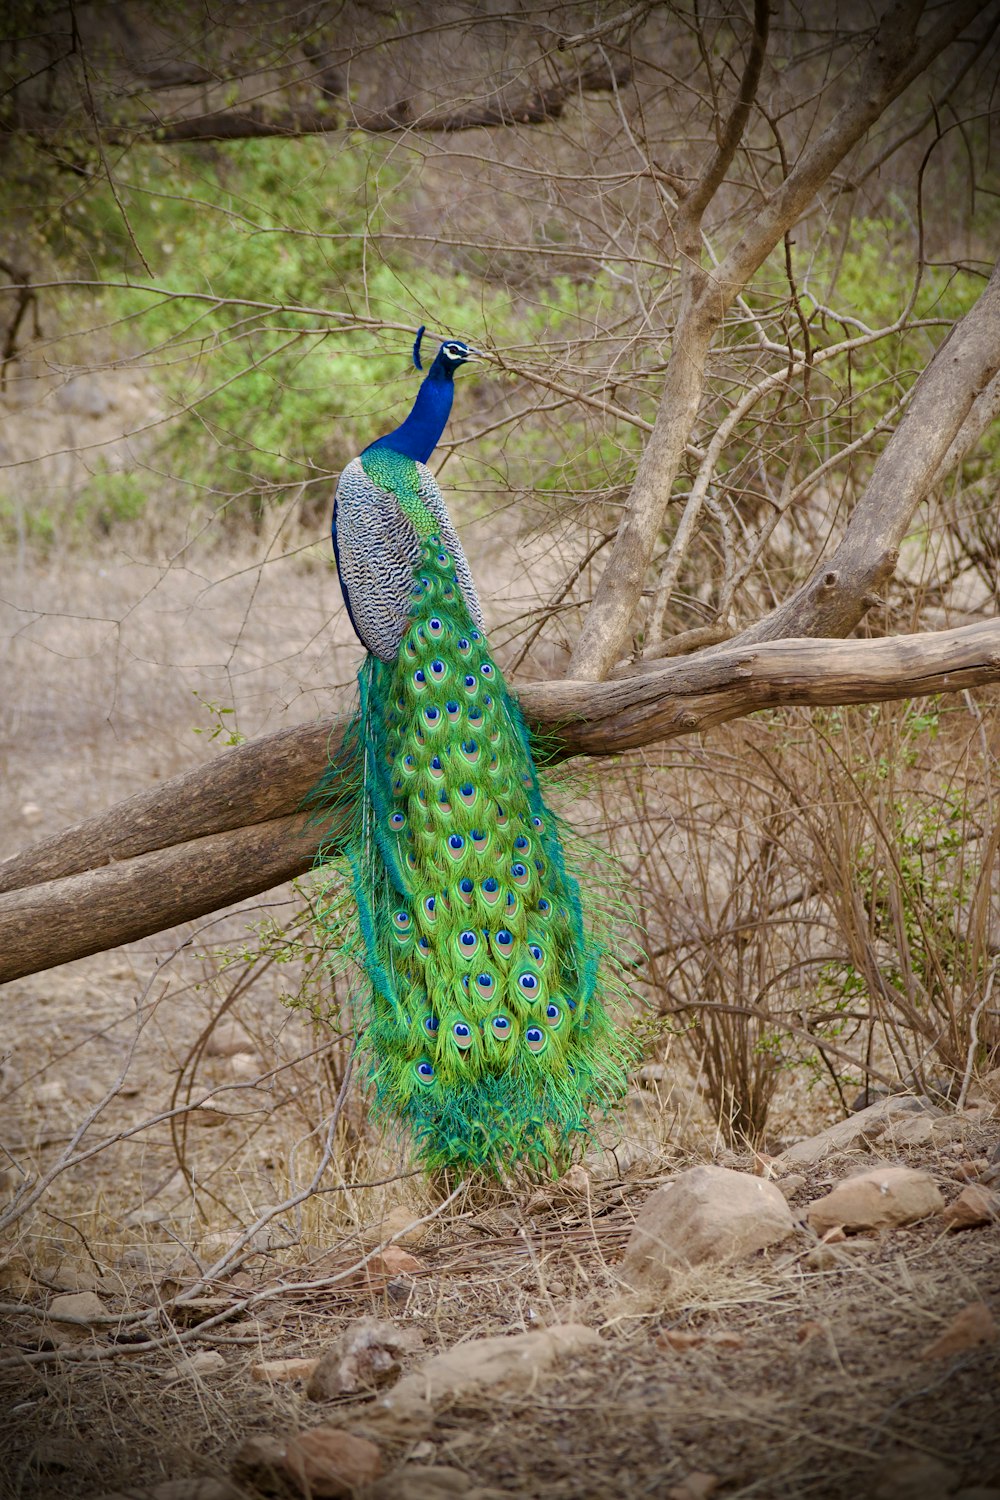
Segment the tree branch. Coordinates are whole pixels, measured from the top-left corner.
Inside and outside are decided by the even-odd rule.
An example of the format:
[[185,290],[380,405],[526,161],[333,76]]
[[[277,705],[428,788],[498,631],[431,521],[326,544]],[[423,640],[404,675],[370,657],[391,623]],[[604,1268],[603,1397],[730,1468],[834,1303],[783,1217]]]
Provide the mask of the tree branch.
[[[0,983],[141,937],[262,892],[312,867],[320,832],[306,823],[301,804],[340,741],[345,721],[340,719],[279,732],[250,742],[0,864]],[[1000,625],[1000,618],[950,631],[875,640],[828,641],[786,640],[678,660],[655,672],[605,683],[571,681],[526,685],[518,693],[531,725],[556,743],[555,754],[604,756],[702,729],[759,710],[794,705],[841,705],[960,690],[1000,680]]]
[[[328,93],[320,104],[287,107],[277,111],[239,105],[158,124],[116,125],[101,121],[101,139],[114,145],[170,144],[232,141],[326,134],[346,129],[378,134],[412,131],[422,133],[453,133],[471,130],[542,124],[560,117],[568,99],[579,89],[590,92],[606,92],[625,85],[631,78],[631,66],[624,63],[588,66],[564,74],[548,86],[508,97],[498,93],[493,101],[416,115],[405,99],[387,110],[370,110],[362,106],[335,105]],[[45,139],[65,131],[65,120],[36,109],[13,120],[0,120],[0,137],[27,132]]]
[[612,553],[599,582],[571,660],[574,676],[604,678],[623,654],[685,448],[697,418],[708,351],[727,310],[785,232],[798,220],[824,182],[887,107],[984,7],[983,0],[963,0],[946,8],[941,20],[918,39],[916,31],[924,0],[899,0],[884,15],[859,81],[816,142],[807,148],[780,187],[765,202],[744,235],[717,267],[707,271],[700,265],[700,239],[692,241],[690,222],[682,244],[683,214],[679,216],[678,243],[686,258],[684,293],[654,429],[638,467]]
[[900,548],[916,509],[941,473],[960,458],[959,443],[977,439],[995,408],[998,392],[994,382],[1000,368],[1000,261],[981,297],[951,332],[919,378],[904,415],[877,462],[867,488],[851,514],[844,536],[832,555],[818,567],[807,583],[774,611],[738,637],[740,645],[795,636],[841,636],[851,631],[875,603],[895,568]]

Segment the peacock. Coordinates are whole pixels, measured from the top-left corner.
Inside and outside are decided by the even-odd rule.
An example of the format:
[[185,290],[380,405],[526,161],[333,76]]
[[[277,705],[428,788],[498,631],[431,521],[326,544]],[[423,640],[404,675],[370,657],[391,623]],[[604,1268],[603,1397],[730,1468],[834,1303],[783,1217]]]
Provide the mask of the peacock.
[[[349,800],[356,809],[346,843],[350,890],[356,910],[356,952],[370,991],[360,1015],[376,1109],[407,1126],[418,1158],[427,1169],[506,1174],[517,1164],[558,1174],[572,1158],[573,1146],[591,1137],[595,1119],[624,1094],[629,1048],[613,1027],[605,1003],[607,941],[597,936],[568,863],[560,824],[545,802],[524,719],[488,647],[483,612],[462,546],[428,464],[452,409],[455,373],[477,353],[458,338],[442,341],[405,420],[346,464],[336,489],[332,526],[334,551],[346,610],[367,655],[358,675],[360,707],[316,797],[327,805]],[[320,922],[342,947],[343,917],[327,849],[320,847]],[[422,326],[413,345],[413,363],[421,371]]]

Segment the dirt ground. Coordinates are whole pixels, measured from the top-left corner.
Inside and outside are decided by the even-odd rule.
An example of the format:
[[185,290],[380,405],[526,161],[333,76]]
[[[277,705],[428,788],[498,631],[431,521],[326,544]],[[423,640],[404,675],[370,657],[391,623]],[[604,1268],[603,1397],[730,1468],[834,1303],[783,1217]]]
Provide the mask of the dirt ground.
[[[355,1083],[344,1088],[348,1040],[281,1002],[317,977],[294,944],[248,967],[243,952],[301,908],[301,896],[286,888],[241,909],[10,985],[5,992],[0,1100],[3,1188],[16,1207],[0,1255],[0,1496],[59,1500],[187,1480],[172,1499],[195,1495],[195,1476],[225,1478],[244,1439],[334,1421],[377,1442],[384,1467],[446,1465],[476,1485],[513,1496],[592,1497],[914,1497],[1000,1484],[1000,1342],[933,1360],[923,1351],[961,1306],[983,1300],[1000,1316],[1000,1225],[946,1234],[935,1220],[859,1240],[823,1269],[808,1259],[816,1239],[805,1229],[786,1245],[735,1265],[682,1276],[652,1308],[623,1295],[617,1268],[636,1213],[658,1181],[703,1160],[759,1171],[760,1162],[728,1152],[678,1059],[668,1052],[658,1088],[636,1086],[606,1151],[590,1157],[588,1191],[562,1195],[531,1184],[447,1194],[411,1173],[403,1145],[371,1126]],[[216,749],[191,728],[211,728],[220,683],[233,692],[246,733],[308,713],[350,673],[345,643],[329,628],[333,585],[292,609],[283,575],[228,575],[226,608],[209,607],[223,585],[183,569],[144,598],[135,571],[105,580],[62,564],[8,592],[0,700],[4,854]],[[352,1320],[370,1313],[421,1332],[424,1356],[466,1340],[575,1321],[592,1326],[602,1342],[522,1392],[452,1400],[416,1426],[388,1424],[372,1399],[314,1403],[300,1383],[252,1378],[262,1359],[316,1355]],[[924,1166],[951,1200],[974,1162],[998,1159],[1000,1124],[970,1115],[967,1129],[943,1148],[885,1149],[877,1160]],[[837,1108],[790,1085],[774,1107],[772,1151],[833,1121]],[[853,1154],[826,1159],[792,1193],[795,1211],[872,1157]],[[47,1317],[56,1296],[88,1293],[99,1298],[107,1320],[89,1329]],[[378,1261],[379,1246],[419,1219],[404,1245],[419,1263],[407,1273]],[[262,1490],[243,1477],[240,1491],[255,1500]],[[29,611],[45,583],[45,612]],[[324,1130],[344,1092],[336,1130]]]

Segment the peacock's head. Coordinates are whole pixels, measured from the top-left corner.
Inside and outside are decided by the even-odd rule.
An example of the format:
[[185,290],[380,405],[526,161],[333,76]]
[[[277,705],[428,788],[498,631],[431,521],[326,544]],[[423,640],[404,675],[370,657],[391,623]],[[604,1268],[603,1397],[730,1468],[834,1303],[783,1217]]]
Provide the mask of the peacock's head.
[[[430,372],[450,378],[461,365],[468,361],[479,357],[478,352],[460,340],[452,339],[443,341],[430,368]],[[417,333],[413,348],[413,363],[419,371],[423,369],[420,356],[421,342],[426,328],[422,325]]]

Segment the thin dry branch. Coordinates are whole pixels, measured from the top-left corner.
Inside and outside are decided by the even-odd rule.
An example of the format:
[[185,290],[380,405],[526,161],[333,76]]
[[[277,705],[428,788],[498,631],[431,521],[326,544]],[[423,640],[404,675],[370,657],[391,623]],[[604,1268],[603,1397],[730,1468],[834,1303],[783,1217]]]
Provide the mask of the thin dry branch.
[[868,609],[880,602],[879,591],[893,574],[901,546],[915,511],[938,477],[961,458],[960,444],[977,440],[995,411],[998,391],[994,383],[1000,367],[1000,262],[979,300],[949,335],[919,379],[901,421],[876,464],[866,490],[853,511],[841,543],[804,586],[768,616],[738,637],[744,643],[798,636],[845,635],[856,626]]
[[924,0],[900,0],[884,14],[859,80],[816,140],[805,149],[778,189],[765,200],[744,234],[717,266],[705,270],[701,265],[700,200],[694,215],[682,205],[674,231],[684,260],[684,288],[671,357],[666,369],[656,423],[637,470],[615,544],[599,583],[572,658],[571,669],[576,676],[604,679],[623,655],[683,455],[700,408],[708,353],[726,312],[781,238],[800,218],[833,171],[898,96],[983,9],[983,0],[968,0],[947,7],[941,19],[917,36]]
[[[307,825],[301,803],[342,736],[342,719],[281,732],[250,743],[39,846],[0,865],[0,983],[126,942],[260,893],[312,867],[320,831]],[[896,699],[931,692],[956,691],[1000,680],[1000,619],[954,630],[869,641],[786,640],[675,661],[658,671],[600,684],[575,680],[524,686],[519,695],[529,721],[553,741],[556,754],[607,755],[702,729],[758,710],[793,705],[839,705]]]

